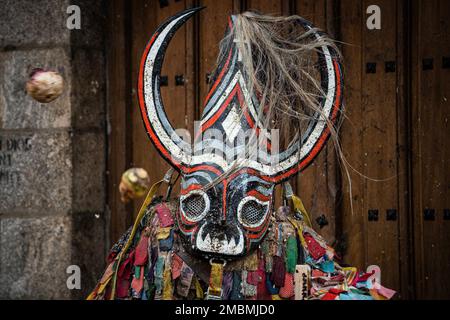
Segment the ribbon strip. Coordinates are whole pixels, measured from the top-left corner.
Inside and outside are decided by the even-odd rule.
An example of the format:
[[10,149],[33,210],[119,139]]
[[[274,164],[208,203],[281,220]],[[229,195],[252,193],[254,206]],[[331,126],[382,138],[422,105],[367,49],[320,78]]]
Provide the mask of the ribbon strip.
[[215,263],[211,261],[211,270],[209,282],[209,285],[206,298],[208,300],[222,300],[222,286],[223,274],[224,264],[222,263]]

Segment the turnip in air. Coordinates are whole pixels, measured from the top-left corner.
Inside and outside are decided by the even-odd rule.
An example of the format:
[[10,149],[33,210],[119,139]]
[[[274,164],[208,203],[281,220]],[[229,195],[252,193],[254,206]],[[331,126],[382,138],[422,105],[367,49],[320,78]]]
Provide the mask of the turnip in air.
[[48,103],[58,98],[62,94],[64,86],[64,81],[62,77],[59,73],[52,71],[48,71],[40,68],[32,69],[29,80],[27,81],[26,88],[27,93],[33,98],[39,102],[44,103]]

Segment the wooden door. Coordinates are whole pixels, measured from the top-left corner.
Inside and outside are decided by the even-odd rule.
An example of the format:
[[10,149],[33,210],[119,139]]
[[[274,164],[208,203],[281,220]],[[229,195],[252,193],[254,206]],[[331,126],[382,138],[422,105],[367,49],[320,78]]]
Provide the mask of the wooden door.
[[[381,267],[383,284],[400,292],[399,298],[446,298],[450,297],[449,174],[449,110],[450,24],[446,16],[450,3],[446,0],[232,0],[138,0],[134,1],[112,0],[108,4],[109,44],[107,48],[108,71],[109,138],[108,155],[108,203],[111,213],[111,242],[115,241],[132,223],[141,202],[125,206],[120,201],[118,189],[121,173],[133,165],[148,169],[152,182],[158,181],[169,167],[162,159],[147,137],[138,107],[136,87],[139,62],[146,43],[158,25],[169,16],[188,7],[199,6],[208,7],[179,30],[169,46],[162,74],[168,83],[161,88],[169,119],[174,127],[193,130],[193,121],[200,118],[209,85],[208,79],[217,59],[219,42],[223,35],[229,14],[252,9],[267,14],[297,14],[310,20],[340,41],[344,62],[346,119],[341,131],[341,145],[347,164],[348,173],[337,160],[335,149],[330,142],[312,165],[291,182],[312,215],[314,226],[336,248],[343,262],[364,269],[373,263]],[[368,30],[366,8],[376,4],[381,9],[381,30]],[[282,193],[278,187],[276,194],[279,199]],[[318,221],[328,223],[321,226]]]
[[448,16],[450,12],[450,1],[436,0],[427,1],[417,0],[413,2],[412,17],[412,94],[412,126],[411,130],[412,138],[412,210],[414,226],[414,270],[417,289],[417,297],[423,299],[442,299],[450,297],[450,283],[449,279],[450,269],[450,147],[450,125],[450,22]]
[[[418,298],[425,299],[448,298],[450,294],[449,223],[449,142],[448,108],[450,55],[449,38],[450,32],[448,19],[449,1],[340,1],[340,31],[346,65],[346,88],[347,122],[341,133],[344,152],[350,163],[359,173],[351,172],[352,192],[350,201],[348,181],[342,176],[342,228],[338,229],[346,239],[347,245],[346,260],[361,267],[377,263],[382,269],[383,283],[399,291],[399,298]],[[377,5],[381,8],[382,30],[368,30],[366,26],[366,8],[370,5]]]
[[[341,133],[343,152],[348,161],[349,179],[343,171],[342,180],[343,187],[342,204],[342,235],[347,245],[344,260],[363,269],[372,264],[380,266],[382,271],[382,283],[400,292],[402,297],[406,294],[404,272],[407,265],[404,246],[405,228],[409,213],[406,206],[407,179],[405,145],[405,136],[402,130],[405,112],[404,93],[404,60],[403,21],[404,15],[402,1],[383,0],[369,1],[341,1],[340,9],[341,19],[341,34],[343,43],[343,55],[345,59],[346,113],[347,119]],[[366,26],[366,8],[370,5],[377,5],[381,10],[381,30],[369,30]]]

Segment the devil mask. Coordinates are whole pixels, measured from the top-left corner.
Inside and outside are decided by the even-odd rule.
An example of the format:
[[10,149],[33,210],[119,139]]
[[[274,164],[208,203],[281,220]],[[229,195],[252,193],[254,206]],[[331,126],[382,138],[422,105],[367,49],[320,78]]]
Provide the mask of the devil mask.
[[[310,120],[307,130],[284,150],[273,150],[272,138],[261,124],[262,115],[257,111],[258,95],[250,93],[247,87],[246,71],[243,67],[239,50],[235,41],[231,41],[227,52],[221,60],[204,105],[204,111],[192,145],[177,134],[166,116],[160,90],[161,69],[166,49],[175,32],[190,17],[201,9],[195,8],[184,11],[169,19],[159,27],[149,42],[142,57],[138,85],[139,98],[142,115],[149,137],[162,156],[181,173],[182,180],[177,217],[179,228],[187,248],[204,257],[230,259],[246,255],[261,242],[269,226],[271,219],[274,186],[290,178],[308,166],[324,146],[330,135],[330,129],[327,123],[336,123],[341,106],[342,83],[339,59],[331,47],[324,45],[317,52],[320,63],[321,87],[325,94],[320,104],[321,113],[326,116],[327,121]],[[263,146],[256,157],[239,157],[254,145]],[[323,35],[315,31],[309,22],[299,18],[298,22],[306,30],[313,31],[313,36],[319,39]],[[230,17],[226,35],[231,33],[234,22],[234,17]],[[248,132],[254,133],[249,140]]]

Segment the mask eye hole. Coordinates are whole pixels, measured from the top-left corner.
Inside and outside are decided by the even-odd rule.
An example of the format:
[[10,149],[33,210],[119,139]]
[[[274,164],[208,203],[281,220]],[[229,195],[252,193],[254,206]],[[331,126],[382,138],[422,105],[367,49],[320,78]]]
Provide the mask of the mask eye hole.
[[209,209],[209,205],[210,205],[208,196],[204,192],[199,190],[195,190],[180,199],[181,205],[180,207],[183,214],[189,221],[193,222],[197,222],[204,218]]
[[258,227],[263,224],[269,210],[269,203],[261,201],[253,197],[245,197],[240,203],[238,207],[238,219],[241,224],[246,227],[253,228]]

